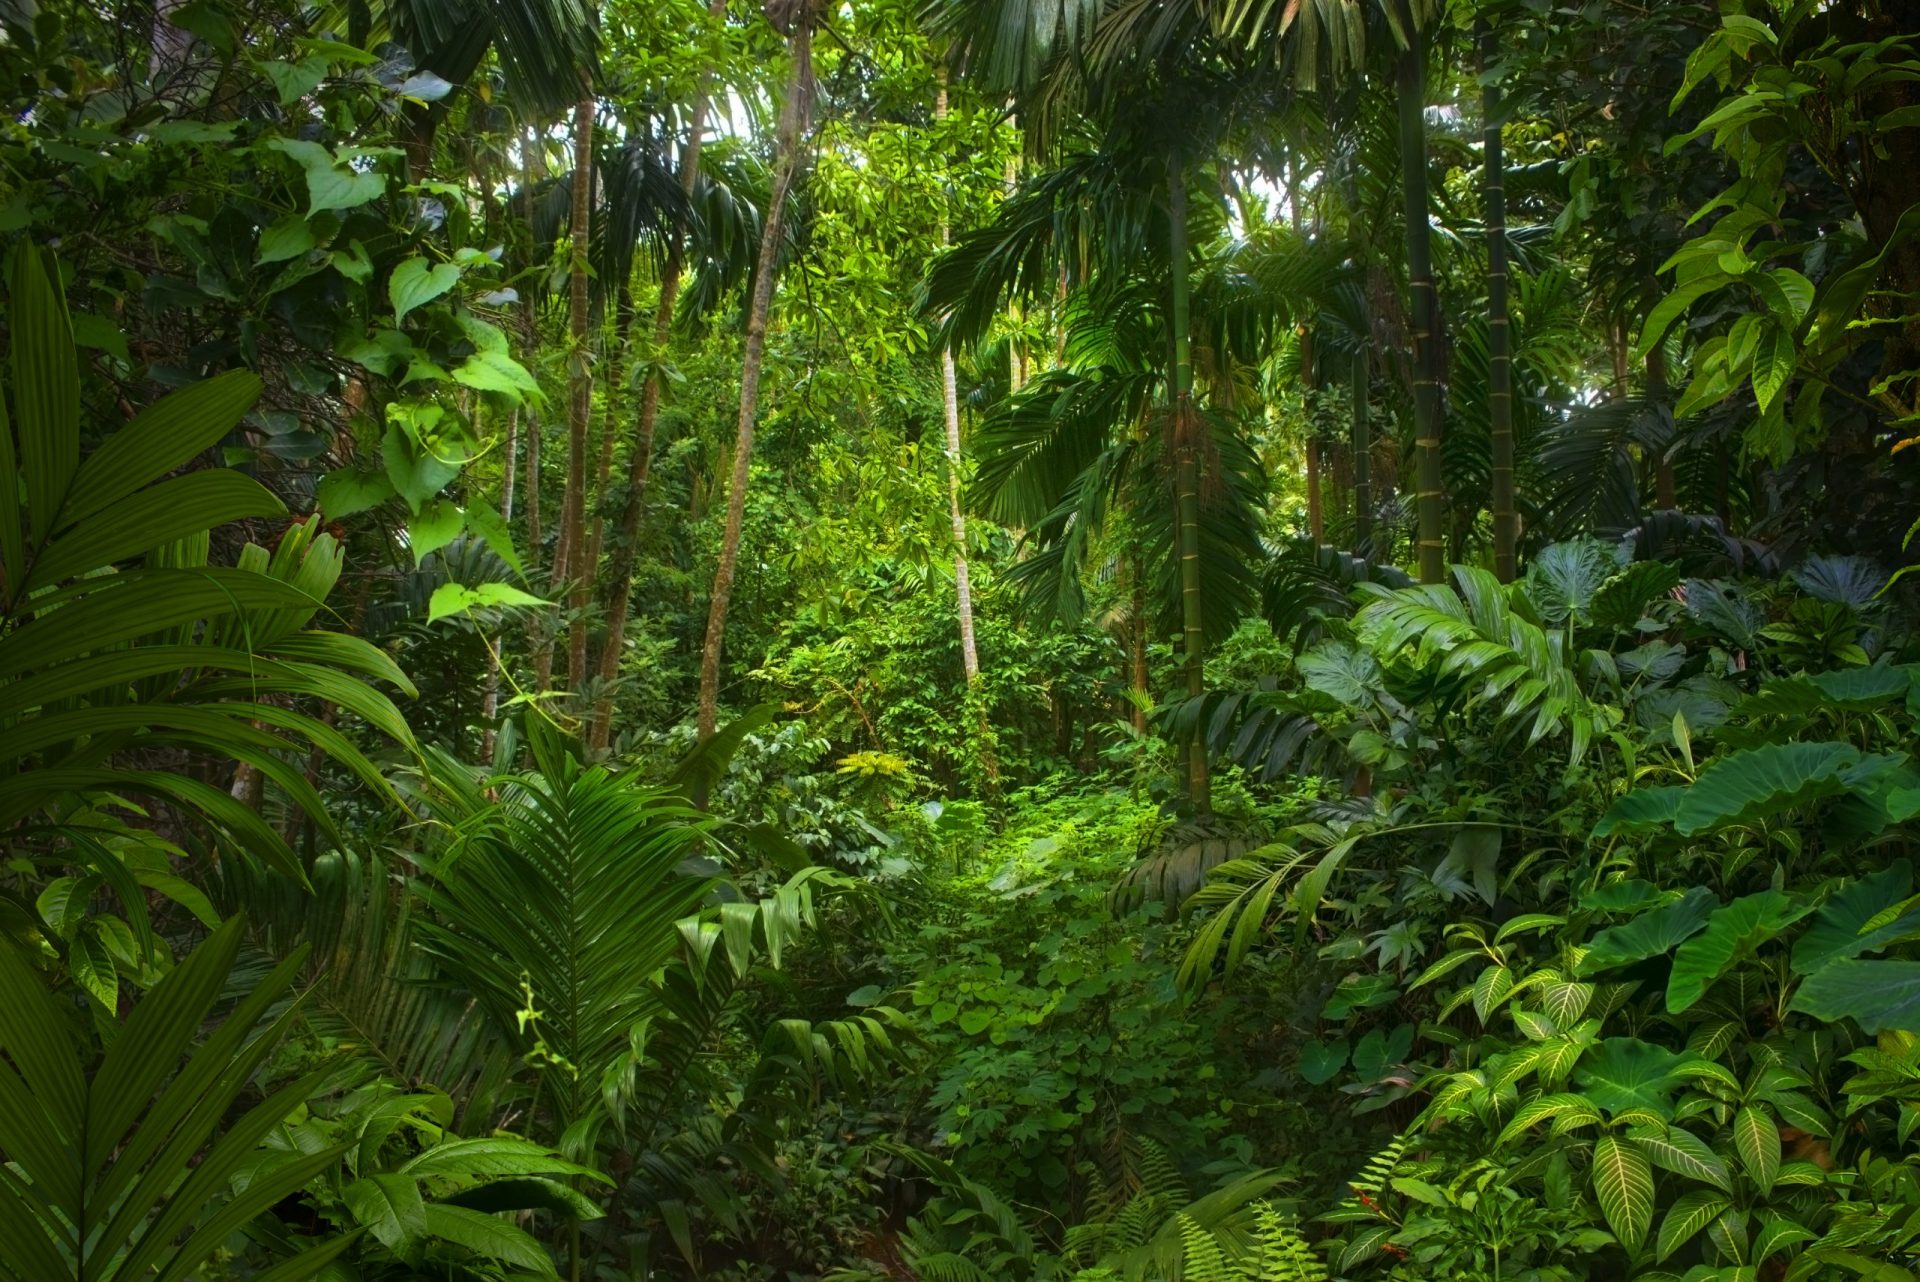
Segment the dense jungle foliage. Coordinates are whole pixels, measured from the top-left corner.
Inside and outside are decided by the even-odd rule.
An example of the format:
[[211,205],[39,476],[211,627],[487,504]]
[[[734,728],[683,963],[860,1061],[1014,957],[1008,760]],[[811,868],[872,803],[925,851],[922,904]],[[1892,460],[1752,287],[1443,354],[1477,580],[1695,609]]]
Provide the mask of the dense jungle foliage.
[[1886,0],[106,0],[0,0],[0,1282],[474,1282],[509,1279],[881,1282],[1794,1282],[1920,1279],[1920,508],[1920,15]]

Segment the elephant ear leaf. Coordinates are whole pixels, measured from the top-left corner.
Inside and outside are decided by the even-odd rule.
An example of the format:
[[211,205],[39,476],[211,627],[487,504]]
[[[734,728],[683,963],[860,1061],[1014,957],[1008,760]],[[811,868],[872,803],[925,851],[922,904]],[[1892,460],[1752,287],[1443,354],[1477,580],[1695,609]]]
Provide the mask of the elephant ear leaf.
[[1790,1009],[1830,1022],[1851,1017],[1868,1036],[1888,1029],[1920,1034],[1920,961],[1836,960],[1805,980],[1791,1002]]
[[1682,897],[1645,913],[1624,924],[1601,931],[1589,941],[1577,969],[1580,974],[1587,975],[1663,955],[1689,939],[1705,927],[1716,901],[1712,891],[1696,885]]
[[1795,944],[1790,961],[1795,972],[1807,976],[1818,972],[1830,963],[1878,950],[1920,929],[1920,907],[1907,907],[1892,915],[1892,920],[1879,920],[1906,900],[1912,888],[1912,868],[1907,860],[1898,860],[1879,872],[1844,886],[1822,907],[1816,920]]
[[1638,790],[1622,798],[1594,830],[1602,837],[1621,827],[1671,822],[1678,834],[1691,836],[1730,825],[1749,825],[1832,797],[1860,793],[1905,762],[1903,754],[1864,754],[1848,744],[1833,742],[1797,742],[1762,745],[1727,754],[1706,767],[1690,786]]
[[1811,910],[1807,905],[1795,903],[1780,891],[1771,889],[1738,899],[1712,912],[1703,931],[1679,945],[1675,955],[1666,998],[1669,1013],[1681,1013],[1695,1004],[1718,977]]

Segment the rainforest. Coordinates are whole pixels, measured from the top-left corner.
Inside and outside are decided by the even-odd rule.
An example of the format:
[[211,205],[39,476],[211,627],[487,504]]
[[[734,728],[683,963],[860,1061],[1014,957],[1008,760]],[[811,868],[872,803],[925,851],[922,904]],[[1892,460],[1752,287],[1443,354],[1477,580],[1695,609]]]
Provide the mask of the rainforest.
[[0,0],[0,1282],[1920,1282],[1920,6],[1869,0]]

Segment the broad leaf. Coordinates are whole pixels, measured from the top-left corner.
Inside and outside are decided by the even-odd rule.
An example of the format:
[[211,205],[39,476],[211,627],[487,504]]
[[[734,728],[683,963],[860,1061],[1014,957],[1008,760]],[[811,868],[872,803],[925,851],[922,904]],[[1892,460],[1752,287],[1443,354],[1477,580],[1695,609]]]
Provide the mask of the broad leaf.
[[1625,924],[1601,931],[1588,942],[1577,971],[1584,976],[1668,953],[1704,928],[1716,902],[1711,891],[1701,886],[1693,886],[1679,899],[1646,913]]
[[1920,1034],[1920,961],[1874,961],[1850,959],[1834,961],[1807,978],[1797,991],[1789,1008],[1833,1023],[1850,1017],[1870,1036],[1887,1029]]
[[1768,890],[1740,898],[1712,912],[1703,931],[1681,944],[1676,951],[1666,996],[1667,1010],[1676,1014],[1686,1010],[1700,999],[1714,980],[1807,913],[1808,906],[1794,902],[1779,891]]

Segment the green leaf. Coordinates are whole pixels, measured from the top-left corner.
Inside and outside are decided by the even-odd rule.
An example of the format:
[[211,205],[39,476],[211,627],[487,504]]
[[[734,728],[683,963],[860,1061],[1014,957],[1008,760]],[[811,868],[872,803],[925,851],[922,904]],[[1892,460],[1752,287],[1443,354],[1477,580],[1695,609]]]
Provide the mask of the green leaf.
[[445,1203],[432,1203],[425,1208],[426,1230],[428,1234],[490,1260],[533,1272],[542,1277],[554,1277],[552,1262],[544,1247],[530,1235],[501,1219],[477,1210]]
[[1644,1111],[1662,1118],[1671,1116],[1670,1095],[1687,1077],[1680,1069],[1690,1058],[1632,1037],[1615,1037],[1602,1040],[1582,1057],[1576,1069],[1576,1081],[1590,1100],[1610,1115]]
[[471,500],[465,510],[466,526],[484,541],[514,572],[524,582],[527,578],[526,569],[514,543],[510,528],[499,512],[482,500]]
[[1633,1142],[1614,1135],[1606,1135],[1595,1143],[1592,1160],[1592,1187],[1603,1214],[1621,1244],[1630,1254],[1637,1253],[1651,1223],[1654,1205],[1654,1193],[1651,1169],[1645,1157]]
[[517,401],[526,398],[538,399],[542,393],[536,379],[506,351],[486,350],[477,352],[451,371],[451,377],[458,383],[483,391],[505,394]]
[[344,1193],[346,1203],[355,1220],[389,1248],[399,1251],[427,1231],[426,1208],[414,1179],[404,1175],[376,1174],[355,1181],[347,1186]]
[[317,240],[308,219],[299,213],[288,213],[261,232],[256,262],[263,265],[302,257],[317,246]]
[[1870,1036],[1887,1029],[1920,1034],[1920,961],[1873,961],[1850,959],[1834,961],[1807,978],[1796,992],[1789,1008],[1831,1023],[1851,1017]]
[[339,161],[324,146],[307,140],[278,137],[268,140],[267,147],[288,155],[304,168],[308,188],[311,214],[327,210],[356,208],[382,195],[385,190],[385,179],[378,172],[360,172]]
[[424,257],[414,257],[404,261],[395,268],[389,280],[388,293],[394,310],[396,326],[413,310],[448,292],[459,281],[460,269],[452,263],[429,264]]
[[1675,1201],[1663,1219],[1657,1242],[1655,1260],[1664,1261],[1732,1205],[1728,1199],[1711,1190],[1695,1190],[1684,1194]]
[[604,1214],[600,1206],[574,1188],[555,1180],[529,1176],[524,1177],[490,1178],[486,1182],[442,1198],[446,1203],[488,1213],[534,1210],[546,1211],[566,1219],[589,1220],[601,1218]]
[[1754,353],[1751,376],[1759,408],[1763,416],[1770,411],[1789,382],[1797,364],[1798,353],[1791,334],[1774,325],[1766,325],[1762,330]]
[[1299,1055],[1299,1071],[1306,1081],[1314,1085],[1323,1085],[1337,1075],[1347,1062],[1349,1051],[1348,1043],[1344,1038],[1323,1041],[1315,1037],[1301,1044]]
[[1705,887],[1695,885],[1680,898],[1640,916],[1627,923],[1601,931],[1588,942],[1577,969],[1579,974],[1588,975],[1665,954],[1703,929],[1716,904],[1714,894]]
[[1809,906],[1796,903],[1781,892],[1771,889],[1738,899],[1714,911],[1702,932],[1681,944],[1676,951],[1666,996],[1668,1013],[1678,1014],[1692,1007],[1702,997],[1714,980],[1810,911]]
[[399,1172],[411,1178],[544,1174],[549,1175],[581,1175],[609,1185],[611,1180],[593,1168],[568,1161],[549,1149],[530,1141],[504,1136],[492,1136],[443,1142],[418,1154],[399,1168]]
[[1739,1110],[1734,1119],[1733,1132],[1735,1147],[1743,1165],[1763,1195],[1770,1192],[1780,1169],[1782,1154],[1781,1138],[1776,1124],[1766,1113],[1753,1105]]
[[1665,1170],[1707,1183],[1724,1192],[1731,1192],[1731,1177],[1723,1159],[1698,1137],[1678,1125],[1637,1127],[1629,1133],[1631,1138],[1640,1145],[1653,1164]]
[[450,544],[460,533],[464,526],[464,518],[459,508],[449,500],[437,499],[424,505],[408,522],[409,543],[417,566],[428,555]]
[[[40,251],[28,245],[15,253],[9,298],[13,417],[20,444],[19,475],[23,481],[30,542],[37,544],[50,535],[79,463],[80,437],[78,363],[65,303],[46,271]],[[4,483],[11,489],[16,480],[9,474]]]
[[259,65],[274,86],[281,106],[287,106],[313,92],[324,80],[328,71],[327,59],[319,57],[309,57],[297,63],[278,61],[265,61]]
[[429,602],[429,623],[478,608],[551,606],[551,602],[504,584],[488,583],[471,587],[449,582],[436,588]]
[[1791,962],[1794,972],[1804,975],[1815,973],[1833,961],[1857,957],[1861,953],[1876,951],[1920,929],[1920,908],[1915,908],[1869,931],[1867,927],[1878,916],[1906,899],[1912,888],[1911,865],[1903,859],[1872,875],[1849,883],[1834,894],[1821,909],[1816,920],[1794,945]]
[[316,503],[318,510],[330,518],[337,519],[369,510],[397,495],[392,480],[384,473],[337,471],[326,474],[318,483]]
[[1677,832],[1689,836],[1732,824],[1751,825],[1789,810],[1802,809],[1819,800],[1868,786],[1872,778],[1901,764],[1903,756],[1883,754],[1865,755],[1845,743],[1794,742],[1758,746],[1728,754],[1708,765],[1681,797],[1673,818]]
[[1784,330],[1791,331],[1797,328],[1811,307],[1815,292],[1813,284],[1801,273],[1791,268],[1778,268],[1751,277],[1750,281],[1762,296]]
[[1618,799],[1595,826],[1593,836],[1604,838],[1623,828],[1649,827],[1674,822],[1686,788],[1670,785],[1634,789]]

